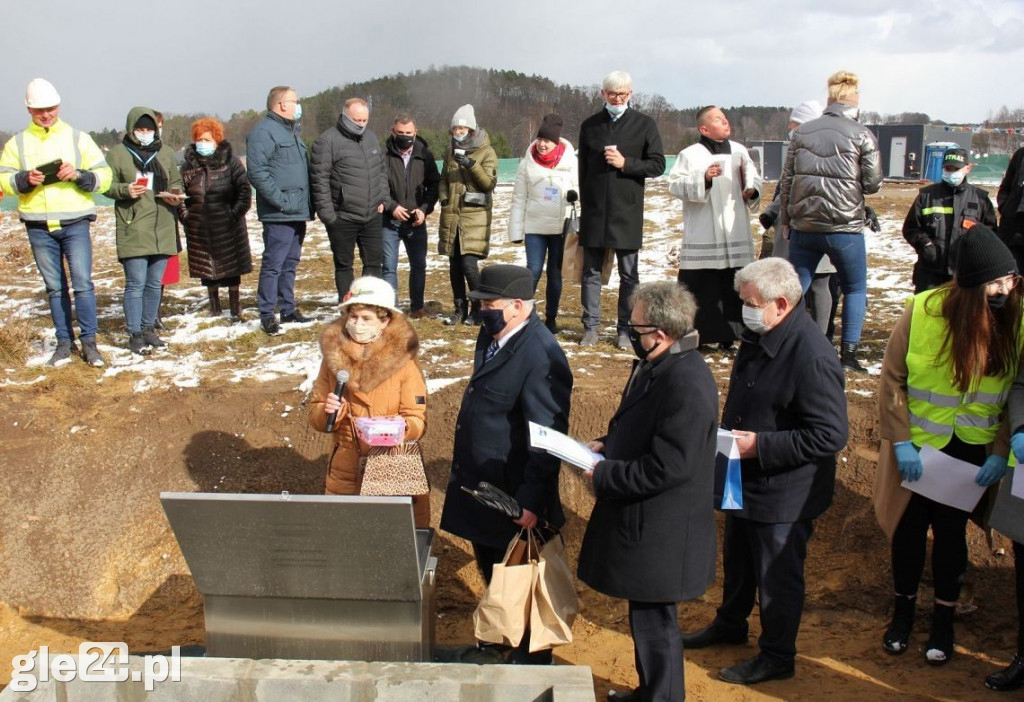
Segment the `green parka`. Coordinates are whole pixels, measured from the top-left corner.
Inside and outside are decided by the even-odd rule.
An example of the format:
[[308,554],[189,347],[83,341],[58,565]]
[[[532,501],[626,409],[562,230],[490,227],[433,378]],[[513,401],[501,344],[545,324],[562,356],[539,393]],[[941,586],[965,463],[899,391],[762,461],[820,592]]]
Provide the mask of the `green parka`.
[[[129,194],[129,185],[136,181],[138,173],[137,165],[124,142],[109,150],[106,160],[113,173],[112,183],[106,195],[115,201],[116,239],[117,254],[119,259],[153,255],[174,255],[178,253],[178,223],[176,209],[165,204],[162,199],[155,197],[155,191],[152,187],[136,199]],[[157,153],[156,159],[167,174],[167,189],[183,188],[182,178],[173,153],[169,147],[162,145]],[[126,122],[126,140],[137,145],[133,132],[134,126],[142,116],[148,115],[156,122],[155,111],[146,107],[135,107],[129,113]]]
[[[466,150],[466,156],[474,161],[472,167],[468,169],[461,166],[454,160],[453,148],[450,144],[445,154],[439,190],[439,198],[442,205],[439,228],[438,254],[452,256],[458,236],[461,254],[469,254],[488,257],[492,215],[492,193],[497,182],[497,157],[484,130],[477,130],[462,144],[457,147]],[[464,195],[467,191],[487,194],[486,206],[465,204]]]

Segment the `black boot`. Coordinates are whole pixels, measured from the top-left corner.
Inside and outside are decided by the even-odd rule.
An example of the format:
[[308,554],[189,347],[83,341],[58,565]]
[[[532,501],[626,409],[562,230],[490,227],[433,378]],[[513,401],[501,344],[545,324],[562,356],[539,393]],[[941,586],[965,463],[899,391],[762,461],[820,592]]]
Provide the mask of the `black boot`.
[[231,286],[229,289],[229,308],[232,322],[242,322],[239,292],[238,286]]
[[1013,658],[1008,666],[1002,670],[988,676],[985,681],[985,685],[990,689],[997,691],[1011,691],[1020,688],[1024,683],[1024,654],[1018,652]]
[[474,299],[471,303],[469,310],[467,310],[467,314],[463,317],[462,322],[463,324],[468,325],[475,326],[480,324],[480,318],[479,314],[480,310],[480,301]]
[[888,654],[899,655],[906,651],[913,626],[915,615],[916,596],[912,597],[896,595],[894,599],[894,607],[892,620],[883,637],[883,648]]
[[953,628],[954,606],[940,604],[935,602],[931,632],[925,648],[925,657],[928,664],[937,666],[947,663],[954,654],[954,633]]
[[467,301],[464,299],[455,299],[454,303],[455,307],[453,314],[451,316],[444,319],[444,324],[447,326],[454,326],[465,320],[467,315]]
[[209,286],[208,289],[210,316],[217,317],[221,316],[222,310],[219,298],[219,288],[215,286]]
[[857,356],[858,345],[855,343],[843,343],[841,346],[841,364],[845,369],[862,373],[867,371],[858,361]]

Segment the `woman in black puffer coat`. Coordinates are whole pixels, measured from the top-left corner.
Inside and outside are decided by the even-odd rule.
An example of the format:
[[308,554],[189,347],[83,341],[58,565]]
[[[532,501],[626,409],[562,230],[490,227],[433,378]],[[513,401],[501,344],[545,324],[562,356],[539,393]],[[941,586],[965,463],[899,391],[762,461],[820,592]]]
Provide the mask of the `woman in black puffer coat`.
[[220,317],[219,287],[228,287],[231,321],[240,321],[239,288],[241,275],[252,272],[252,263],[245,217],[251,206],[252,195],[245,168],[239,159],[233,156],[230,144],[224,140],[223,124],[213,118],[203,118],[194,122],[191,128],[193,143],[186,148],[182,173],[187,198],[179,213],[185,229],[190,277],[201,279],[202,284],[208,288],[211,315]]

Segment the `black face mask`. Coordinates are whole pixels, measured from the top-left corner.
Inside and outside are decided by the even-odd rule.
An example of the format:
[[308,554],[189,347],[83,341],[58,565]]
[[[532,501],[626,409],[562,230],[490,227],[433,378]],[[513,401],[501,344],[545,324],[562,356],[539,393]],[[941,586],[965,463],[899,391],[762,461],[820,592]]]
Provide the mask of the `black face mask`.
[[410,148],[414,145],[416,137],[407,135],[393,135],[394,140],[399,149],[404,151]]
[[635,329],[629,328],[627,331],[627,335],[636,356],[641,360],[645,360],[649,354],[651,349],[645,349],[642,345],[641,341],[643,334],[653,333],[656,329],[649,332],[639,333]]
[[993,311],[1001,309],[1005,304],[1008,299],[1008,294],[1004,293],[993,296],[989,296],[987,299],[988,306]]

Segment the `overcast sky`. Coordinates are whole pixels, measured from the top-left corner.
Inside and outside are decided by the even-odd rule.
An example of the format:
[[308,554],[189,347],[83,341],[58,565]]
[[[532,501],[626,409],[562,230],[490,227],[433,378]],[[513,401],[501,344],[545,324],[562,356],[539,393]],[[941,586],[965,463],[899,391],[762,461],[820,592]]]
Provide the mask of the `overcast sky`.
[[172,113],[210,112],[226,118],[238,110],[263,108],[268,88],[278,84],[294,85],[302,97],[347,82],[444,65],[467,65],[537,74],[571,85],[594,85],[611,70],[629,70],[636,91],[661,94],[679,109],[712,103],[723,105],[792,105],[812,97],[824,101],[826,76],[841,68],[861,75],[861,109],[883,113],[918,111],[948,122],[979,122],[1001,106],[1024,107],[1024,0],[855,0],[718,1],[701,4],[660,0],[574,0],[537,4],[503,0],[450,3],[282,0],[210,1],[184,0],[161,4],[109,1],[94,5],[59,0],[50,3],[6,2],[2,12],[4,69],[0,76],[0,129],[14,131],[29,122],[23,100],[26,83],[36,76],[52,80],[63,98],[62,118],[80,129],[122,128],[128,110],[139,103]]

